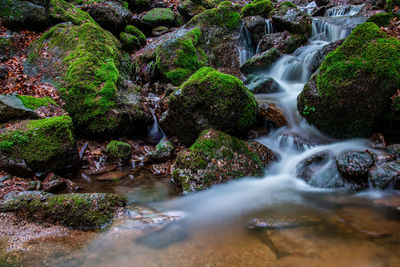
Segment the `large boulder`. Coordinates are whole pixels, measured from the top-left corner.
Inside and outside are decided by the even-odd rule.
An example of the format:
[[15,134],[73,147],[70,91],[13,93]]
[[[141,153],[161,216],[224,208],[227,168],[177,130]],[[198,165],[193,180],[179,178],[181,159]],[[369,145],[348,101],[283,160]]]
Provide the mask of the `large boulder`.
[[400,40],[390,36],[383,32],[373,23],[364,23],[357,27],[343,44],[336,50],[328,54],[321,66],[318,73],[312,77],[298,97],[298,110],[309,122],[318,128],[336,137],[368,137],[388,121],[388,118],[395,118],[391,109],[391,98],[400,87]]
[[202,34],[201,30],[198,27],[185,33],[180,37],[165,42],[158,47],[156,51],[156,63],[158,68],[165,78],[173,84],[175,85],[179,85],[200,68],[206,66],[207,58],[204,52],[199,46],[200,38]]
[[125,197],[115,194],[101,193],[63,194],[55,195],[38,191],[28,191],[24,192],[11,192],[4,197],[4,201],[0,201],[0,212],[16,212],[18,216],[30,220],[41,222],[60,223],[71,228],[86,230],[104,227],[108,223],[112,222],[117,209],[126,206],[127,201]]
[[75,25],[79,25],[90,22],[95,24],[95,22],[91,16],[86,12],[82,11],[81,9],[76,7],[71,3],[67,2],[63,0],[50,0],[49,11],[50,20],[52,24],[55,24],[65,22],[70,22]]
[[286,30],[290,32],[304,34],[308,36],[311,34],[312,29],[311,25],[312,21],[310,16],[299,9],[294,7],[286,6],[282,6],[271,14],[272,22],[273,26],[279,31],[283,31]]
[[[213,185],[218,184],[234,179],[246,176],[261,176],[264,169],[264,165],[259,156],[250,150],[248,144],[236,138],[219,131],[211,130],[205,130],[191,147],[187,150],[181,151],[178,155],[176,161],[173,166],[172,178],[174,183],[181,187],[184,192],[193,192],[205,189]],[[268,165],[275,158],[272,151],[268,150],[270,156],[262,157]],[[253,149],[257,148],[253,146]]]
[[76,170],[79,166],[79,161],[73,134],[72,121],[70,117],[66,116],[35,120],[27,120],[14,124],[11,128],[2,129],[0,136],[0,169],[16,175],[25,176],[29,176],[37,172],[53,172],[63,174],[70,173]]
[[[65,109],[70,113],[75,125],[76,131],[86,134],[134,134],[143,135],[147,134],[147,125],[151,123],[152,119],[144,113],[140,94],[135,86],[129,83],[125,84],[121,82],[123,80],[119,70],[122,59],[119,42],[111,33],[92,23],[87,23],[77,26],[66,24],[60,24],[50,29],[39,39],[32,44],[28,56],[28,60],[31,66],[55,84],[66,103]],[[48,53],[48,57],[39,56],[44,52]]]
[[122,32],[129,22],[132,15],[132,12],[119,3],[117,2],[108,1],[104,2],[98,3],[93,4],[88,7],[87,11],[92,18],[103,28],[115,34]]
[[177,136],[185,145],[191,145],[196,139],[201,131],[212,128],[224,131],[230,133],[239,133],[245,131],[254,123],[257,111],[257,104],[254,97],[250,91],[244,86],[242,81],[233,76],[221,73],[210,67],[206,67],[201,69],[194,74],[179,88],[172,93],[169,100],[169,108],[167,112],[162,115],[160,122],[161,126],[167,134]]
[[47,10],[48,6],[48,2],[44,3],[40,5],[34,1],[3,0],[0,0],[0,19],[5,26],[18,30],[24,29],[41,30],[47,27],[49,19],[48,11]]

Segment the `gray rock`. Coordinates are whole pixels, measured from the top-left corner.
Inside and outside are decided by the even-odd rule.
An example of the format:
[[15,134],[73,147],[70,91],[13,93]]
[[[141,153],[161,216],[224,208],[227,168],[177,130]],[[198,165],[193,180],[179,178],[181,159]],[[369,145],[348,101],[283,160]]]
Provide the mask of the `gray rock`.
[[368,172],[373,165],[375,161],[373,155],[367,152],[341,152],[336,158],[336,164],[341,174],[347,178],[361,179],[366,176]]
[[37,119],[40,117],[37,113],[30,109],[25,107],[22,102],[20,98],[19,98],[15,95],[0,95],[0,122],[7,122],[12,120],[25,119]]
[[277,48],[272,48],[268,50],[254,56],[243,64],[240,68],[243,73],[248,74],[252,73],[258,70],[266,70],[275,61],[280,58],[281,54]]
[[[41,30],[47,27],[48,23],[49,15],[46,7],[37,4],[30,1],[6,0],[0,0],[0,18],[2,21],[3,25],[13,29],[19,30],[24,29]],[[44,5],[48,5],[48,1],[43,1]]]
[[369,175],[369,179],[375,187],[382,189],[388,188],[392,188],[399,189],[400,187],[400,161],[391,161],[393,162],[388,162],[381,165],[375,167],[370,171]]

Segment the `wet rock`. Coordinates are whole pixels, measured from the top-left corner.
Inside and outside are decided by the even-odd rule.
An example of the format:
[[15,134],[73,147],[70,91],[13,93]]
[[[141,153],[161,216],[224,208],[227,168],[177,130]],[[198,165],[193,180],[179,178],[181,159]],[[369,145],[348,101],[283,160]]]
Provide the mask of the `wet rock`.
[[316,0],[315,2],[318,7],[326,6],[326,5],[330,4],[330,1],[328,0]]
[[319,152],[301,161],[296,167],[296,175],[301,178],[308,182],[314,175],[316,173],[320,170],[331,160],[332,156],[329,152]]
[[121,4],[119,2],[109,1],[105,1],[107,2],[102,2],[90,5],[87,10],[90,16],[103,28],[115,34],[118,34],[123,31],[126,26],[127,26],[132,15],[131,11],[127,9]]
[[121,44],[123,49],[129,52],[132,52],[146,45],[146,36],[138,29],[135,26],[129,25],[124,29],[124,32],[120,33]]
[[392,188],[399,189],[400,187],[400,161],[392,161],[373,167],[369,173],[369,179],[375,187],[382,189],[388,188]]
[[391,154],[392,155],[394,155],[397,160],[400,160],[400,144],[395,144],[391,145],[385,148],[385,151]]
[[281,88],[279,84],[271,77],[260,75],[255,74],[253,75],[249,75],[248,79],[245,82],[245,84],[253,94],[266,94],[275,93],[281,91]]
[[293,228],[315,225],[321,223],[321,220],[317,218],[310,218],[306,217],[302,218],[279,217],[277,218],[254,218],[247,224],[247,228],[251,230],[275,230]]
[[249,16],[254,16],[258,15],[266,17],[268,17],[270,12],[273,10],[273,5],[270,0],[255,0],[250,3],[244,6],[241,11],[241,15],[244,17]]
[[258,45],[260,52],[266,51],[270,49],[275,48],[279,50],[282,54],[288,54],[292,53],[299,47],[303,44],[307,42],[308,37],[303,34],[291,33],[285,31],[283,32],[279,32],[266,35],[261,39]]
[[254,141],[247,143],[249,150],[254,153],[258,155],[260,159],[263,164],[264,168],[269,168],[269,167],[272,163],[277,161],[279,157],[277,156],[275,152],[274,152],[264,145],[258,142]]
[[235,77],[221,73],[210,67],[205,67],[196,72],[182,87],[175,90],[170,97],[169,102],[169,110],[163,114],[159,121],[162,128],[165,132],[171,136],[177,136],[181,142],[187,145],[191,145],[196,139],[201,131],[206,129],[213,128],[224,131],[228,133],[238,133],[246,131],[255,121],[257,109],[257,104],[252,94],[243,84],[240,80]]
[[384,149],[386,146],[386,142],[384,136],[380,133],[375,133],[370,137],[371,143],[372,141],[372,146],[373,148]]
[[367,176],[368,172],[373,165],[375,161],[373,155],[367,152],[341,152],[336,158],[336,164],[341,174],[345,177],[351,180],[363,180]]
[[169,160],[172,157],[174,149],[174,146],[171,141],[170,141],[166,138],[164,138],[160,140],[160,141],[156,146],[155,150],[151,152],[147,155],[148,159],[153,162],[161,162]]
[[53,193],[71,193],[77,190],[79,188],[78,187],[75,183],[68,179],[62,178],[56,178],[52,180],[47,182],[43,182],[41,187],[44,192]]
[[41,222],[59,223],[73,228],[82,229],[92,229],[102,227],[113,220],[115,211],[119,208],[125,206],[127,201],[124,197],[116,194],[98,193],[70,194],[65,194],[55,195],[38,191],[33,192],[28,191],[17,193],[10,193],[5,196],[3,201],[0,202],[0,210],[3,212],[16,212],[19,217]]
[[250,33],[254,43],[258,43],[261,38],[265,35],[266,31],[266,22],[264,18],[260,16],[249,16],[243,18],[243,22],[246,28]]
[[16,95],[0,95],[0,122],[7,122],[11,120],[26,119],[38,119],[39,115],[31,109],[26,107],[23,103],[21,99]]
[[49,18],[47,10],[48,5],[50,1],[45,1],[44,5],[39,5],[33,1],[4,0],[0,0],[0,18],[4,26],[14,29],[19,30],[27,29],[34,30],[41,30],[47,27]]
[[[306,118],[309,123],[314,125],[321,130],[333,136],[341,138],[350,137],[368,137],[377,130],[390,125],[387,118],[395,115],[395,109],[391,106],[390,99],[400,86],[400,60],[396,60],[400,54],[400,41],[391,37],[379,29],[375,24],[369,22],[359,25],[339,48],[329,54],[324,60],[317,74],[313,75],[298,97],[298,111]],[[312,107],[313,112],[306,112]],[[357,62],[363,62],[362,66]]]
[[168,33],[169,29],[167,27],[163,26],[159,26],[152,29],[152,35],[157,37],[165,34]]
[[268,50],[254,56],[243,64],[240,68],[243,73],[248,74],[253,73],[258,70],[265,70],[269,67],[270,67],[273,62],[280,58],[281,55],[278,49],[274,48]]
[[62,174],[75,172],[79,165],[79,161],[72,130],[72,121],[70,117],[66,116],[37,120],[27,120],[14,125],[14,129],[6,129],[0,136],[0,169],[16,175],[29,176],[37,172],[53,172]]
[[280,146],[287,146],[295,149],[301,151],[305,150],[314,146],[318,144],[322,140],[312,140],[307,137],[302,137],[299,133],[293,132],[289,130],[285,130],[278,134],[279,142]]
[[326,45],[320,50],[317,53],[314,57],[314,58],[311,64],[311,73],[314,73],[319,67],[322,63],[325,58],[328,54],[336,49],[342,44],[344,40],[337,40]]
[[[205,130],[200,136],[194,144],[187,150],[181,151],[178,155],[173,167],[172,176],[173,182],[177,185],[182,188],[183,192],[193,192],[203,190],[213,185],[222,183],[234,179],[246,176],[258,176],[262,175],[264,168],[264,164],[258,155],[250,150],[246,143],[224,133],[213,130]],[[265,160],[271,155],[268,150]]]
[[258,110],[257,119],[258,125],[262,125],[266,127],[278,128],[286,126],[288,123],[284,114],[275,104],[271,103],[260,103],[258,106]]
[[304,34],[308,37],[311,33],[311,25],[312,21],[309,15],[301,11],[300,9],[286,6],[281,7],[272,13],[271,15],[273,26],[279,31],[284,31],[286,30],[290,32]]

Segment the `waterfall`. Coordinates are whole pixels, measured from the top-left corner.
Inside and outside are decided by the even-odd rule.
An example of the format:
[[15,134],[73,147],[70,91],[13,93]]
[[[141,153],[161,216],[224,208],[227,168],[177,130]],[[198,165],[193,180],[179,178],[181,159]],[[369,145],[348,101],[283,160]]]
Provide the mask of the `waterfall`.
[[265,20],[265,34],[270,34],[274,32],[273,26],[270,20],[266,19]]
[[356,5],[358,6],[353,5],[345,6],[340,6],[331,8],[326,11],[326,16],[332,17],[343,16],[353,16],[358,14],[364,6],[364,4],[360,5]]
[[255,55],[254,46],[250,33],[243,23],[240,30],[240,37],[239,56],[241,66],[244,63],[253,56]]
[[156,118],[155,112],[158,107],[160,100],[160,98],[159,97],[151,96],[151,97],[155,102],[154,107],[150,109],[154,122],[153,122],[152,126],[149,127],[148,132],[148,138],[153,142],[151,143],[157,144],[165,135],[158,123],[157,116]]

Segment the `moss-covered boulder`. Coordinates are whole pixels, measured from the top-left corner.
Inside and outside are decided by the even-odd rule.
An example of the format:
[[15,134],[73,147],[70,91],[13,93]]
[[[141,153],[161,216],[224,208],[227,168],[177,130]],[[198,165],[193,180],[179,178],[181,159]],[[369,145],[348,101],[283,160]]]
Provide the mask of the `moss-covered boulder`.
[[126,198],[120,195],[104,193],[63,194],[55,195],[38,191],[28,191],[24,192],[12,192],[5,196],[4,201],[0,201],[0,212],[16,212],[18,216],[29,220],[41,222],[59,223],[72,228],[86,230],[100,228],[111,222],[114,218],[115,213],[117,209],[126,206],[127,201]]
[[47,27],[49,20],[46,3],[39,5],[33,1],[4,0],[0,0],[0,19],[3,25],[17,30],[26,29],[41,30]]
[[146,36],[138,29],[134,26],[130,25],[125,28],[124,32],[121,32],[120,35],[121,44],[123,49],[129,52],[133,52],[137,50],[146,45]]
[[254,0],[254,1],[244,6],[241,11],[241,15],[244,17],[249,16],[256,16],[258,15],[264,17],[268,17],[270,13],[273,9],[273,5],[270,0]]
[[130,155],[131,155],[132,149],[131,145],[125,142],[113,140],[107,145],[106,150],[106,151],[111,158],[124,161],[129,159]]
[[178,11],[188,20],[197,15],[205,11],[207,9],[206,8],[202,2],[203,1],[184,0],[185,1],[181,1],[178,7]]
[[185,145],[191,145],[196,139],[201,131],[212,128],[224,131],[230,133],[240,133],[245,131],[254,123],[257,111],[257,104],[253,95],[243,84],[239,79],[233,76],[221,73],[210,67],[206,67],[201,69],[194,74],[179,88],[172,93],[169,100],[169,108],[167,112],[163,114],[160,122],[162,129],[170,135],[178,137]]
[[311,17],[306,13],[295,7],[285,6],[281,6],[280,8],[274,11],[271,15],[272,21],[274,28],[278,30],[278,31],[282,31],[286,30],[290,32],[304,34],[308,36],[311,34],[312,28],[311,26],[312,22]]
[[400,40],[390,36],[383,32],[374,24],[369,22],[359,25],[339,48],[328,54],[321,66],[318,73],[312,77],[298,97],[298,110],[309,122],[324,131],[336,137],[367,137],[377,130],[382,130],[381,126],[387,125],[389,119],[396,120],[391,109],[391,98],[400,87]]
[[[32,44],[28,56],[29,64],[37,71],[43,73],[45,77],[53,82],[57,87],[66,104],[65,108],[70,113],[75,125],[75,129],[80,133],[89,134],[139,134],[143,135],[147,133],[146,126],[151,122],[151,118],[144,113],[140,98],[135,97],[136,95],[134,86],[122,86],[122,80],[119,69],[122,59],[119,42],[111,33],[92,23],[86,23],[78,26],[62,24],[53,27],[40,38]],[[50,57],[40,57],[41,52],[46,52]]]
[[198,27],[178,38],[166,42],[157,48],[156,53],[156,62],[157,66],[160,71],[168,81],[175,85],[179,85],[200,68],[206,66],[207,58],[203,50],[198,47],[200,38],[202,33]]
[[95,23],[92,17],[87,13],[76,7],[71,3],[67,2],[63,0],[50,0],[49,10],[49,14],[51,22],[55,24],[63,22],[70,22],[76,25],[80,25],[84,23]]
[[264,165],[258,154],[251,151],[246,143],[236,138],[219,131],[213,130],[204,130],[194,144],[188,150],[184,150],[179,153],[173,167],[172,178],[174,183],[181,187],[184,192],[193,192],[203,190],[213,185],[222,183],[245,176],[261,176],[263,173]]
[[132,12],[128,9],[123,6],[121,2],[108,1],[96,3],[89,5],[87,11],[92,18],[103,28],[115,34],[120,34],[128,24],[132,16]]
[[170,141],[165,137],[160,140],[160,142],[156,145],[155,150],[147,154],[147,157],[149,161],[154,162],[161,162],[169,160],[172,156],[175,148],[171,141]]
[[366,22],[370,22],[374,23],[379,27],[384,27],[388,25],[394,18],[400,18],[400,14],[394,13],[379,13],[375,15],[369,18],[368,18]]
[[142,20],[143,23],[148,24],[154,26],[171,26],[174,24],[175,18],[175,14],[171,9],[167,8],[154,8],[146,13],[143,17]]
[[29,176],[37,172],[53,172],[63,174],[75,171],[80,166],[74,139],[71,118],[67,116],[62,116],[45,119],[35,120],[27,120],[14,124],[12,127],[3,129],[0,135],[0,169],[16,175]]

